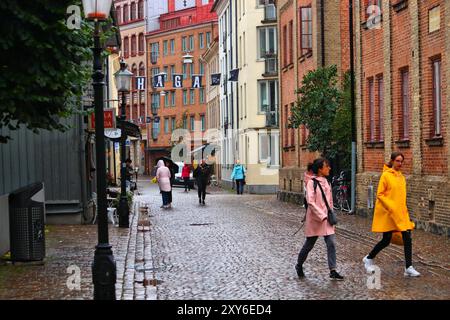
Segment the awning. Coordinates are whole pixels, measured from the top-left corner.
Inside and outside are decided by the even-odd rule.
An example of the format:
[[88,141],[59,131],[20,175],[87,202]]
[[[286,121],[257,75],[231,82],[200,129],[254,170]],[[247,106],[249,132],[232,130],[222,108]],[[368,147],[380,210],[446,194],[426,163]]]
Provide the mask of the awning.
[[135,124],[128,121],[120,121],[119,119],[117,126],[122,129],[122,125],[123,123],[125,127],[124,128],[125,134],[128,136],[137,138],[142,139],[141,131],[140,130],[139,126]]

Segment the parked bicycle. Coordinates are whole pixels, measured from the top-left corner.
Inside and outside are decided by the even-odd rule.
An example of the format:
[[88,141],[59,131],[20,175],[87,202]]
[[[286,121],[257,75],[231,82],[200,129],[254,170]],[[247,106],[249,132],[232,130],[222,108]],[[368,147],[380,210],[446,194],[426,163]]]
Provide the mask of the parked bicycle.
[[340,211],[349,213],[351,212],[350,197],[350,185],[345,178],[345,172],[341,171],[339,175],[333,177],[331,183],[332,187],[333,203],[333,208]]

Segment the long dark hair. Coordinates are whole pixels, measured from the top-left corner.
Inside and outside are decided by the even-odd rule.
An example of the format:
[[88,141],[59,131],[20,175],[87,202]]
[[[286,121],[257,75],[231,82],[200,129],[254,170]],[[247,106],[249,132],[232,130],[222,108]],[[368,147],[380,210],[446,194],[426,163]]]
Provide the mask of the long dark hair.
[[395,159],[399,156],[401,156],[404,161],[405,156],[404,158],[404,155],[400,152],[393,152],[391,155],[390,160],[386,165],[390,168],[391,168],[393,167],[393,163]]

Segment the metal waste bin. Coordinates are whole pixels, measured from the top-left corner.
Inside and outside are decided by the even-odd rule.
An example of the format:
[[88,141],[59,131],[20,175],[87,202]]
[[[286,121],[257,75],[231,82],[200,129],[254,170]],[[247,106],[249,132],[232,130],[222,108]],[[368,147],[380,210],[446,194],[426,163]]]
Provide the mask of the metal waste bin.
[[42,261],[45,257],[45,201],[43,183],[35,183],[17,190],[9,195],[10,232],[10,249],[12,261]]

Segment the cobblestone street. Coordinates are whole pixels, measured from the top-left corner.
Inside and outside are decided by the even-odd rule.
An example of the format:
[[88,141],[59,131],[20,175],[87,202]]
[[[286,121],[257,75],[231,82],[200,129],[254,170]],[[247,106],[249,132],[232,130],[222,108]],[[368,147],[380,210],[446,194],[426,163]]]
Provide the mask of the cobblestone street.
[[199,206],[196,191],[185,194],[182,189],[174,189],[174,209],[165,211],[159,208],[161,199],[154,185],[143,191],[144,197],[151,205],[152,219],[152,252],[156,278],[160,283],[157,288],[157,299],[379,299],[450,299],[450,240],[420,231],[414,231],[414,264],[423,276],[417,279],[405,279],[403,275],[404,265],[403,248],[392,245],[378,256],[376,260],[382,271],[380,290],[368,289],[366,276],[361,260],[380,238],[370,232],[370,220],[359,217],[342,216],[337,233],[337,248],[338,268],[346,278],[344,282],[330,282],[328,272],[324,240],[319,240],[304,266],[306,278],[299,281],[294,270],[298,252],[304,240],[302,231],[293,236],[299,225],[301,211],[298,206],[279,202],[275,196],[237,195],[223,191],[211,191],[212,195],[207,195],[205,207]]
[[[117,299],[129,300],[226,299],[290,299],[450,299],[450,239],[416,230],[413,234],[413,262],[422,277],[414,279],[403,278],[403,248],[392,245],[377,256],[376,263],[381,269],[381,289],[368,289],[367,278],[361,260],[380,238],[370,232],[371,220],[353,216],[341,216],[336,239],[337,247],[338,269],[345,277],[345,282],[333,282],[329,280],[324,241],[320,238],[304,266],[306,278],[299,281],[294,270],[298,252],[304,240],[303,231],[293,235],[298,228],[302,210],[296,205],[279,202],[274,195],[238,195],[221,189],[211,189],[204,207],[199,205],[196,190],[186,193],[176,187],[173,192],[173,210],[160,210],[161,198],[156,186],[147,179],[140,182],[140,195],[135,196],[134,215],[130,218],[131,226],[129,230],[110,226],[110,240],[117,265]],[[0,299],[93,299],[91,265],[97,240],[97,226],[85,226],[48,226],[46,263],[39,265],[0,265]],[[73,264],[81,269],[81,290],[69,290],[66,283],[70,275],[66,269]]]

